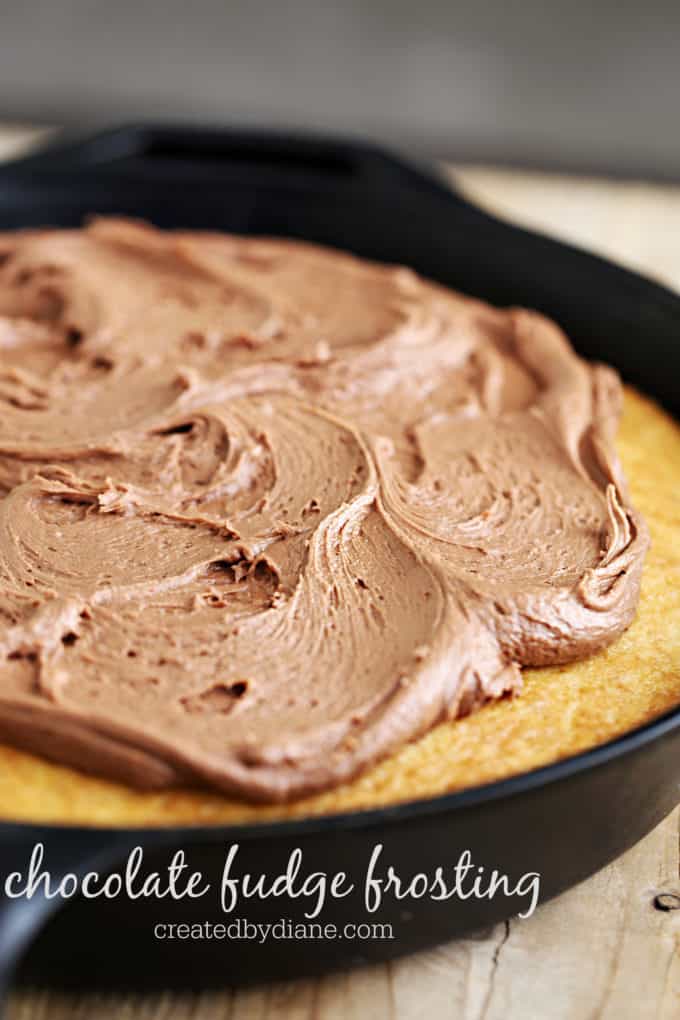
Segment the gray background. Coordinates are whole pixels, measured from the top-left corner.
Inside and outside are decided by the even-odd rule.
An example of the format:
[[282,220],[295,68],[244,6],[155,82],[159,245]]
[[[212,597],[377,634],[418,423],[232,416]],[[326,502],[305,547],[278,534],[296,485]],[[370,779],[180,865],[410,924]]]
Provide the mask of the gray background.
[[148,118],[283,125],[356,133],[448,157],[680,178],[680,3],[658,0],[647,3],[484,0],[448,4],[431,0],[354,0],[232,4],[210,0],[192,4],[175,0],[140,0],[136,3],[92,0],[0,0],[0,119],[84,125]]

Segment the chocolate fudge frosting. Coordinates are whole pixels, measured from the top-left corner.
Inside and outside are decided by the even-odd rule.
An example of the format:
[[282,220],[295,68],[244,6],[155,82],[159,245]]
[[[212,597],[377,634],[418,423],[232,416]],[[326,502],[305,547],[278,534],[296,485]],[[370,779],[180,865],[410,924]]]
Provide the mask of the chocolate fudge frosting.
[[160,230],[110,218],[77,230],[0,234],[0,738],[50,757],[147,788],[194,782],[252,799],[282,800],[336,785],[446,717],[457,717],[520,687],[520,667],[570,662],[606,646],[630,623],[635,611],[648,533],[629,503],[614,448],[622,388],[612,369],[580,360],[556,325],[531,311],[494,309],[397,269],[299,242]]

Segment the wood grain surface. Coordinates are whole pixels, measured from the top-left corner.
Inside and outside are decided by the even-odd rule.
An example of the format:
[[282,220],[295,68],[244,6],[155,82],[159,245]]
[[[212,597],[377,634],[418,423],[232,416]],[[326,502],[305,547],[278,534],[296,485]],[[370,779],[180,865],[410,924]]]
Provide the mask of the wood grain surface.
[[[530,919],[506,922],[489,931],[390,964],[311,981],[293,982],[244,991],[185,996],[73,996],[29,989],[15,992],[9,1014],[12,1020],[233,1020],[414,1020],[649,1020],[679,1020],[680,1011],[680,814],[677,810],[649,836],[603,871],[541,908]],[[496,212],[563,237],[613,257],[680,289],[680,188],[468,167],[452,169],[460,187]],[[0,158],[33,140],[30,130],[0,131]]]

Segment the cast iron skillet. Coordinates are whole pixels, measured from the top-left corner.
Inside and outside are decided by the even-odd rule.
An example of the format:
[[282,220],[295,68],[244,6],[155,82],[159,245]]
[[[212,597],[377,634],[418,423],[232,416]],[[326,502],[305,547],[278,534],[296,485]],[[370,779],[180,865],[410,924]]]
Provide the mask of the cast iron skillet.
[[[540,872],[542,899],[551,897],[597,870],[649,832],[680,800],[680,709],[596,750],[506,781],[396,807],[300,821],[249,826],[131,830],[15,824],[0,824],[0,878],[15,870],[25,872],[33,844],[42,841],[53,878],[68,871],[115,870],[134,845],[145,847],[145,872],[166,867],[175,850],[184,848],[188,863],[218,885],[228,847],[239,843],[237,871],[278,876],[295,847],[303,850],[303,873],[345,871],[357,887],[351,896],[326,902],[323,923],[391,923],[394,939],[303,941],[155,941],[151,932],[156,922],[300,919],[309,905],[300,899],[248,901],[226,918],[215,894],[198,900],[44,900],[0,900],[0,989],[6,989],[17,962],[43,928],[22,966],[22,975],[65,984],[226,984],[319,972],[360,962],[382,960],[488,925],[526,908],[527,901],[499,893],[492,898],[385,900],[376,915],[366,914],[362,883],[375,845],[383,845],[382,860],[406,880],[416,873],[451,868],[466,849],[475,867],[504,872],[514,882],[527,872]],[[45,225],[78,225],[90,213],[117,213],[146,218],[157,224],[300,237],[348,249],[366,257],[408,264],[425,275],[499,305],[524,305],[542,310],[560,322],[583,355],[615,364],[626,379],[679,413],[680,299],[661,286],[589,254],[496,220],[456,194],[434,174],[370,146],[326,139],[256,132],[142,126],[125,128],[54,148],[7,166],[0,173],[0,229]]]

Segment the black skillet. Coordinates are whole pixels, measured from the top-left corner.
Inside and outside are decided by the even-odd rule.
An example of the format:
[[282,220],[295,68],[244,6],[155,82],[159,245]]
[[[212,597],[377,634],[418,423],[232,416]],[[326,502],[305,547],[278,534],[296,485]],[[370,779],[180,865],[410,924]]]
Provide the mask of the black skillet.
[[[511,894],[437,902],[428,897],[398,901],[389,895],[375,915],[364,911],[363,883],[374,846],[383,845],[381,865],[391,865],[403,880],[444,867],[447,875],[466,849],[474,867],[507,874],[511,887],[527,872],[541,873],[541,899],[548,899],[602,867],[653,828],[680,800],[680,709],[620,739],[557,764],[503,782],[391,808],[287,823],[226,827],[127,830],[0,823],[0,881],[15,869],[25,874],[32,846],[41,841],[53,880],[68,871],[115,871],[136,844],[146,851],[143,873],[166,868],[175,850],[184,849],[188,864],[218,886],[228,847],[239,844],[236,871],[278,876],[295,847],[303,851],[302,873],[345,871],[357,888],[349,897],[327,900],[320,922],[391,924],[394,938],[303,940],[154,940],[155,923],[296,920],[311,906],[302,898],[247,900],[231,916],[221,913],[218,891],[196,900],[92,900],[0,899],[0,991],[5,990],[22,956],[21,977],[81,986],[229,984],[316,973],[361,962],[383,960],[491,924],[527,908],[527,901]],[[121,129],[53,148],[7,166],[0,171],[0,229],[48,225],[77,225],[92,212],[140,216],[164,227],[186,227],[299,237],[344,248],[374,259],[407,264],[424,275],[499,305],[523,305],[540,309],[560,322],[582,354],[614,364],[627,379],[680,414],[680,299],[661,286],[589,254],[498,221],[453,192],[433,173],[366,145],[282,134],[144,126]]]

